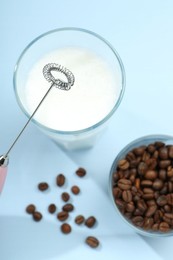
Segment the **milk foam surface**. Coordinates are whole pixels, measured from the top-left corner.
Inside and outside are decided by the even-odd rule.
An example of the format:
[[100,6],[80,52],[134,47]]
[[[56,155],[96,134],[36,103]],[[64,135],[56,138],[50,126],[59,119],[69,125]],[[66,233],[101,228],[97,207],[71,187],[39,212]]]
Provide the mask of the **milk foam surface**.
[[[113,108],[119,96],[121,83],[117,75],[102,58],[85,49],[71,48],[62,48],[46,55],[39,60],[33,67],[28,76],[25,88],[26,94],[26,101],[28,110],[32,113],[50,86],[52,84],[44,78],[42,71],[44,66],[49,63],[57,63],[69,69],[75,75],[75,83],[69,91],[60,90],[57,88],[52,88],[52,89],[33,118],[40,123],[50,128],[62,131],[74,131],[88,128],[102,120]],[[66,80],[64,74],[55,71],[54,77]]]

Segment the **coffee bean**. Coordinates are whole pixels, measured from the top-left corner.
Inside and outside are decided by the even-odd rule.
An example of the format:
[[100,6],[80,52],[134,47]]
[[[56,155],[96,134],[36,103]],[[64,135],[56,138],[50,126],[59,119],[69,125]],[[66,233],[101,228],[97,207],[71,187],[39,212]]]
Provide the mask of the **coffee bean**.
[[162,189],[164,184],[162,180],[158,179],[156,179],[155,181],[154,179],[153,185],[153,189],[156,190],[161,190]]
[[42,182],[38,184],[38,188],[40,191],[44,191],[48,189],[49,187],[49,186],[46,182]]
[[151,206],[150,205],[146,212],[145,215],[147,217],[152,217],[150,216],[154,215],[155,211],[157,210],[157,206],[155,205]]
[[131,181],[127,179],[120,179],[118,182],[118,187],[123,190],[129,190],[131,187]]
[[173,206],[173,193],[169,193],[171,194],[167,194],[166,199],[167,197],[167,203],[172,206]]
[[142,197],[144,197],[142,198],[146,200],[150,200],[154,198],[154,193],[145,193],[145,195],[144,193]]
[[143,155],[144,151],[146,150],[146,146],[142,146],[138,147],[134,149],[133,150],[134,154],[138,156]]
[[132,194],[130,190],[124,190],[122,193],[122,197],[125,202],[130,202],[132,199]]
[[165,169],[160,169],[159,172],[159,178],[164,181],[165,181],[167,177],[167,173]]
[[61,195],[62,200],[65,202],[69,201],[70,197],[70,196],[67,192],[63,192]]
[[154,193],[153,189],[149,188],[144,188],[143,191],[145,193]]
[[168,159],[168,151],[167,147],[163,146],[165,147],[161,147],[159,150],[159,157],[164,160]]
[[164,216],[168,218],[173,219],[173,213],[165,213]]
[[85,220],[85,225],[90,228],[94,226],[96,222],[96,218],[93,216],[89,217]]
[[83,215],[78,215],[77,217],[76,215],[75,222],[76,224],[80,225],[84,223],[85,219]]
[[162,195],[158,197],[156,202],[158,202],[156,203],[160,206],[163,206],[167,204],[167,197],[164,195]]
[[137,202],[137,206],[139,210],[143,213],[147,210],[147,205],[144,200],[140,200]]
[[69,216],[68,212],[64,211],[62,211],[58,213],[57,216],[58,220],[63,221],[65,221]]
[[122,208],[123,210],[125,206],[125,202],[121,199],[115,199],[115,200],[117,207],[121,210]]
[[42,219],[42,214],[39,212],[35,211],[33,214],[33,219],[38,222],[39,221]]
[[116,187],[114,188],[113,189],[113,196],[116,198],[120,198],[122,194],[122,190],[120,188]]
[[154,158],[149,158],[150,159],[146,160],[146,163],[148,167],[148,169],[152,170],[156,170],[155,169],[157,166],[157,160]]
[[56,182],[57,186],[62,187],[64,185],[66,177],[65,179],[65,176],[62,174],[58,174],[58,176],[56,178]]
[[168,166],[167,175],[168,179],[169,178],[173,177],[173,170],[172,166]]
[[151,229],[154,223],[154,222],[153,218],[149,217],[146,217],[144,220],[143,227],[144,229],[149,230]]
[[154,170],[148,170],[145,174],[145,179],[150,180],[155,180],[157,177],[157,172]]
[[72,230],[70,225],[67,223],[65,223],[61,225],[61,229],[62,233],[67,234],[69,234],[71,231]]
[[164,146],[165,144],[164,143],[160,141],[156,141],[154,144],[156,148],[160,148]]
[[142,227],[142,226],[144,222],[144,220],[142,216],[136,216],[132,218],[132,222],[137,226]]
[[50,204],[48,207],[49,214],[50,213],[52,214],[55,213],[56,209],[56,205],[54,204]]
[[76,175],[78,175],[80,177],[84,177],[86,174],[86,170],[83,168],[81,167],[76,170]]
[[141,186],[146,187],[152,187],[153,183],[152,181],[148,180],[142,180],[141,182]]
[[68,204],[65,204],[62,208],[63,211],[70,212],[74,210],[74,206],[70,203],[66,203]]
[[33,214],[35,212],[36,208],[34,204],[29,204],[26,208],[26,212],[29,214]]
[[159,163],[159,167],[162,169],[164,169],[171,165],[171,160],[161,160]]
[[147,148],[147,151],[151,154],[153,154],[155,152],[156,148],[154,144],[149,144]]
[[142,161],[142,162],[139,163],[138,168],[138,174],[142,176],[145,174],[148,168],[147,164],[146,163]]
[[162,232],[169,232],[170,231],[170,227],[168,223],[165,222],[161,222],[159,226],[159,230]]
[[135,185],[137,189],[140,189],[140,178],[136,178],[135,181]]
[[135,209],[134,202],[130,201],[132,202],[127,203],[125,209],[126,207],[126,211],[129,212],[133,212]]
[[171,145],[168,150],[169,158],[173,159],[173,145]]
[[171,206],[166,204],[167,205],[163,205],[165,206],[163,207],[165,212],[167,213],[171,213],[172,209],[172,207]]
[[119,169],[124,170],[128,169],[130,165],[128,161],[125,159],[123,159],[119,161],[118,164]]
[[160,224],[157,223],[153,224],[152,229],[154,231],[158,231],[159,229],[159,225]]
[[72,193],[76,195],[80,193],[80,188],[77,186],[75,185],[71,187],[71,189]]
[[88,245],[93,248],[97,248],[98,247],[100,243],[98,239],[97,238],[92,236],[88,236],[85,241],[87,245],[88,243]]
[[130,162],[136,159],[136,157],[134,153],[133,152],[129,152],[129,154],[128,152],[125,158]]

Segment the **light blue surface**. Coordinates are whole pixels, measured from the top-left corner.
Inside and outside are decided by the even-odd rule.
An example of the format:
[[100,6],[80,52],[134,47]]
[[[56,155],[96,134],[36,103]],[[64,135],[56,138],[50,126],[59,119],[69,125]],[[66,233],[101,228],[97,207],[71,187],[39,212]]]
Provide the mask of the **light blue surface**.
[[[79,1],[40,0],[20,1],[0,0],[0,50],[1,100],[0,104],[1,114],[0,142],[1,152],[4,153],[26,121],[25,117],[17,105],[14,95],[12,81],[14,66],[21,52],[28,43],[40,34],[56,28],[71,26],[84,28],[96,32],[108,40],[120,54],[126,70],[126,90],[124,98],[107,131],[92,150],[77,152],[66,152],[66,155],[50,141],[47,137],[43,135],[31,124],[10,154],[9,173],[4,191],[0,198],[0,226],[4,228],[0,236],[0,247],[4,249],[0,251],[0,260],[18,259],[49,260],[60,258],[65,260],[77,258],[87,259],[91,258],[98,259],[131,259],[170,259],[172,255],[172,248],[173,238],[141,238],[122,223],[116,215],[114,225],[114,210],[109,201],[107,192],[109,173],[114,158],[121,148],[130,141],[143,135],[163,133],[172,135],[173,129],[172,119],[173,101],[173,29],[173,2],[157,0],[135,1],[121,0]],[[23,211],[23,207],[28,203],[30,198],[28,195],[33,196],[31,184],[35,184],[37,174],[34,170],[44,169],[51,172],[55,171],[55,168],[63,170],[64,161],[64,172],[79,166],[85,166],[90,174],[88,178],[90,193],[95,196],[94,205],[87,204],[101,219],[101,223],[94,232],[99,236],[102,242],[101,249],[95,251],[88,249],[80,239],[85,236],[81,232],[79,237],[75,231],[71,238],[67,237],[68,243],[67,251],[64,245],[67,241],[61,234],[55,241],[63,243],[60,252],[56,247],[55,242],[51,242],[56,236],[53,226],[43,222],[43,233],[52,232],[48,237],[48,245],[45,236],[42,243],[38,243],[38,250],[44,247],[43,256],[34,249],[35,256],[31,254],[33,244],[24,231],[29,231],[30,237],[34,234],[31,223]],[[24,249],[19,255],[20,242],[23,249],[29,242],[31,251],[26,251],[27,257],[24,256]],[[45,168],[40,166],[44,157],[48,159]],[[17,232],[17,228],[21,228],[20,222],[24,225],[23,231]],[[15,252],[13,256],[7,255],[7,251]],[[54,164],[58,156],[63,160]],[[105,223],[107,214],[110,220]],[[26,189],[20,186],[26,184]],[[41,226],[36,226],[38,232]],[[40,171],[37,176],[42,177]],[[84,191],[86,186],[82,183]],[[22,222],[17,219],[22,217]],[[14,233],[10,236],[10,230]],[[39,240],[39,234],[35,238]],[[44,249],[47,244],[48,250]],[[102,202],[102,207],[98,206]],[[84,201],[88,200],[85,196]],[[16,219],[12,218],[13,214]]]

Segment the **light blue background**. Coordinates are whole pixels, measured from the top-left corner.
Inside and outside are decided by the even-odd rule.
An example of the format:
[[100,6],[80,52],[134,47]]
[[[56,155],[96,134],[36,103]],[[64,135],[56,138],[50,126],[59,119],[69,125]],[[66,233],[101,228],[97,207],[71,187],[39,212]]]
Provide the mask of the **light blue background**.
[[[0,93],[0,109],[1,113],[0,136],[0,149],[2,153],[7,150],[17,134],[26,121],[26,117],[22,113],[17,104],[15,99],[12,82],[14,66],[21,52],[29,42],[39,35],[45,32],[56,28],[65,27],[81,27],[96,32],[108,40],[114,47],[122,58],[126,73],[126,90],[123,100],[112,121],[108,130],[105,134],[93,149],[87,151],[73,152],[66,152],[66,155],[74,161],[77,165],[81,165],[87,168],[103,190],[107,190],[109,171],[114,158],[120,149],[128,142],[143,135],[163,133],[161,134],[172,134],[173,130],[172,116],[173,106],[173,49],[173,2],[170,0],[153,0],[137,1],[98,0],[93,1],[67,0],[62,1],[56,0],[32,0],[28,1],[16,0],[0,0],[0,74],[1,78]],[[38,131],[35,127],[31,124],[10,154],[11,166],[13,173],[10,170],[9,175],[16,174],[15,169],[15,160],[20,160],[22,154],[30,155],[26,151],[29,144],[37,145],[38,136],[42,135]],[[154,250],[155,259],[170,259],[172,256],[171,250],[173,238],[155,239],[151,239],[145,238],[144,240],[152,254]],[[49,145],[49,140],[44,135],[41,140],[44,144]],[[131,253],[134,260],[139,258],[135,254]],[[141,252],[145,258],[145,252],[141,246]],[[118,259],[118,255],[114,256]]]

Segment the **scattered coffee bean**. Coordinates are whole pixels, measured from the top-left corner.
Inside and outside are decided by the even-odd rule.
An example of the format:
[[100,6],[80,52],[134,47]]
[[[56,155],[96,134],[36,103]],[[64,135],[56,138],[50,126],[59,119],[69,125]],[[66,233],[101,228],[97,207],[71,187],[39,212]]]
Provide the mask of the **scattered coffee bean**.
[[69,201],[70,197],[69,193],[65,192],[64,191],[61,195],[62,200],[65,202]]
[[87,245],[88,243],[88,245],[93,248],[97,248],[98,247],[100,243],[98,239],[97,238],[92,236],[88,236],[85,241]]
[[58,174],[58,176],[56,178],[56,182],[57,186],[62,187],[64,185],[65,181],[65,176],[62,174]]
[[54,204],[50,204],[48,207],[49,214],[50,213],[52,214],[55,213],[56,209],[56,205]]
[[80,225],[84,223],[85,219],[83,215],[78,215],[77,217],[76,215],[75,222],[76,224]]
[[36,209],[35,205],[31,204],[26,207],[26,212],[29,214],[33,214],[34,213]]
[[40,191],[44,191],[48,189],[49,187],[48,183],[44,182],[42,182],[38,184],[38,188]]
[[128,152],[118,163],[112,178],[112,192],[115,203],[122,214],[136,226],[152,232],[168,232],[173,229],[173,145],[167,145],[160,141],[158,142],[152,143],[146,146],[137,147]]
[[62,233],[67,234],[69,234],[71,231],[72,230],[70,225],[67,223],[65,223],[61,225],[61,229]]
[[35,211],[33,214],[33,219],[37,222],[41,220],[42,218],[42,214],[39,212]]
[[68,212],[66,211],[62,211],[57,214],[57,218],[61,221],[65,221],[69,216]]
[[76,195],[80,193],[80,188],[77,186],[75,185],[71,187],[71,189],[72,193]]
[[80,177],[84,177],[86,174],[86,170],[83,168],[81,167],[76,170],[76,175],[78,175]]
[[85,225],[90,228],[92,228],[94,226],[96,222],[96,218],[93,216],[88,217],[85,221]]
[[74,206],[70,203],[66,203],[68,204],[65,204],[62,208],[63,211],[70,212],[74,210]]

